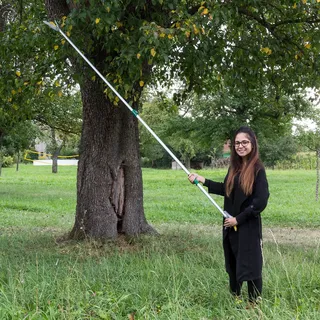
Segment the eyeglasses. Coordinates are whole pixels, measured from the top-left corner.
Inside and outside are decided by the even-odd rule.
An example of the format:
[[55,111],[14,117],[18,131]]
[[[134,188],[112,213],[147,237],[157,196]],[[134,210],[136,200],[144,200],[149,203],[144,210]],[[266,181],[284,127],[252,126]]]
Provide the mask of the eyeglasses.
[[245,147],[250,143],[252,142],[248,140],[243,140],[241,141],[235,141],[235,147],[240,147],[241,144],[244,148]]

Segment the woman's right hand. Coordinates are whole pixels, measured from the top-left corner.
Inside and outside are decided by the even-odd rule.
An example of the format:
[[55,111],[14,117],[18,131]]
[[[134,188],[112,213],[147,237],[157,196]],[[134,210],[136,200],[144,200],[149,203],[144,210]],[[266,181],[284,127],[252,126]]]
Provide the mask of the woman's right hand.
[[205,178],[195,173],[190,173],[188,176],[189,181],[193,184],[194,182],[194,180],[196,180],[202,183],[202,185],[205,181]]

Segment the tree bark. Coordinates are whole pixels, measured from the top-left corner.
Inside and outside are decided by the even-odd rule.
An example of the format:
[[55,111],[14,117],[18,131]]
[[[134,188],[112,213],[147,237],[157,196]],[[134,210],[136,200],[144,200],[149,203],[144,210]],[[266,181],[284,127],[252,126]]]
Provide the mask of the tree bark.
[[191,162],[190,158],[186,156],[185,159],[185,167],[188,169],[190,169]]
[[138,125],[137,120],[126,107],[122,105],[115,107],[106,97],[98,84],[88,79],[81,85],[81,90],[83,105],[83,124],[81,140],[80,156],[78,165],[77,186],[77,203],[75,224],[70,234],[70,238],[77,239],[91,238],[100,239],[115,238],[120,232],[133,237],[141,233],[156,232],[146,221],[143,206],[143,190],[139,151]]
[[20,150],[17,151],[17,156],[16,169],[17,173],[19,170],[20,156]]
[[316,152],[316,170],[317,174],[316,185],[316,193],[315,198],[316,196],[316,201],[318,201],[319,197],[319,189],[320,173],[319,163],[320,153],[320,149],[317,149]]
[[6,1],[0,1],[0,32],[1,32],[5,31],[6,27],[7,20],[9,15],[14,15],[15,13],[11,4]]
[[53,148],[52,161],[52,173],[58,173],[58,157],[60,153],[62,146],[62,144],[59,146],[56,139],[55,129],[53,128],[51,128],[51,139]]
[[68,5],[66,0],[45,0],[45,4],[46,10],[48,14],[48,18],[53,20],[57,18],[61,18],[63,16],[67,15],[70,11],[70,9]]
[[[87,238],[102,239],[116,238],[119,233],[134,236],[143,233],[157,233],[146,221],[143,206],[143,195],[142,174],[140,164],[138,132],[138,125],[137,120],[124,105],[116,106],[106,98],[101,85],[98,81],[94,82],[87,78],[81,84],[81,91],[83,106],[83,122],[81,138],[80,155],[78,164],[77,183],[77,202],[75,223],[69,235],[71,239],[83,239]],[[45,0],[46,8],[50,19],[60,18],[68,14],[75,5],[74,1],[58,0]],[[95,61],[98,66],[100,61]]]
[[2,175],[2,170],[3,160],[3,156],[1,153],[0,158],[0,178]]

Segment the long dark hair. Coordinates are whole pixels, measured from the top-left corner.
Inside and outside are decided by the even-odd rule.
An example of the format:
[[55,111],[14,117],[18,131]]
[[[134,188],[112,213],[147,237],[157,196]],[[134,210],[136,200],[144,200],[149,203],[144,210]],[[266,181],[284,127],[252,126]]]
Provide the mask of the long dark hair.
[[[234,186],[234,179],[236,175],[240,173],[239,180],[240,185],[243,191],[247,195],[252,194],[253,185],[254,183],[255,175],[263,166],[260,160],[257,139],[255,133],[248,127],[240,127],[235,133],[231,142],[231,150],[230,165],[228,177],[226,183],[226,195],[229,197],[231,193]],[[247,158],[247,161],[244,163],[242,158],[237,153],[235,149],[235,137],[240,133],[244,133],[251,142],[252,149],[250,153]]]

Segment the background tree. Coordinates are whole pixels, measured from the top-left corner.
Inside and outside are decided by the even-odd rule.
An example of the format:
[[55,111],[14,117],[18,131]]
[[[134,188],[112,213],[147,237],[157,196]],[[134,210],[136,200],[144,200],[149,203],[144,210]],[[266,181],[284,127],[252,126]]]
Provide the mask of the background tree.
[[[215,149],[222,158],[222,148],[224,144],[233,134],[234,129],[242,125],[249,125],[256,131],[259,137],[260,152],[265,164],[273,168],[278,161],[289,160],[297,151],[297,144],[292,135],[292,120],[308,115],[312,110],[311,104],[303,94],[298,93],[289,97],[284,96],[275,101],[272,97],[263,96],[257,91],[256,95],[247,96],[241,92],[235,92],[234,87],[231,91],[226,89],[215,95],[193,96],[192,104],[189,102],[188,110],[189,116],[185,117],[180,114],[186,114],[182,111],[177,112],[166,118],[160,118],[155,112],[157,103],[154,101],[150,104],[154,107],[149,109],[148,122],[152,127],[156,127],[156,131],[161,133],[161,137],[165,139],[167,144],[171,145],[174,151],[179,155],[183,155],[184,146],[187,152],[188,145],[192,146],[189,151],[191,158],[201,153],[209,156]],[[156,141],[147,135],[149,139],[149,148],[158,146],[161,150]],[[171,101],[167,98],[157,102],[162,110],[162,114],[165,113],[165,107],[161,107],[161,101]]]
[[80,135],[82,122],[81,106],[81,102],[79,93],[75,93],[70,95],[48,97],[46,96],[41,96],[33,107],[34,117],[35,121],[41,125],[42,129],[47,131],[47,135],[50,137],[48,141],[48,150],[52,155],[52,173],[58,173],[58,157],[62,149],[73,135]]
[[292,138],[291,132],[288,132],[288,135],[284,136],[276,137],[278,136],[271,137],[267,139],[261,139],[260,147],[260,151],[261,157],[265,165],[269,167],[274,169],[275,165],[279,162],[292,159],[293,155],[295,155],[298,150],[297,143],[293,137]]
[[[298,87],[315,87],[320,82],[317,73],[320,61],[316,58],[319,51],[319,23],[317,3],[268,1],[263,4],[253,1],[210,1],[206,2],[173,0],[137,1],[59,0],[45,0],[45,7],[50,20],[56,19],[63,29],[135,109],[139,109],[140,98],[143,87],[154,79],[169,83],[178,76],[186,85],[186,89],[198,92],[217,91],[221,86],[242,88],[250,95],[251,89],[268,82],[275,98],[296,91]],[[44,26],[41,21],[47,17],[40,1],[25,1],[23,16],[19,24],[11,24],[2,40],[1,55],[14,54],[15,59],[5,61],[7,65],[4,81],[0,80],[1,97],[11,109],[16,106],[27,108],[28,104],[21,104],[31,91],[35,94],[59,94],[60,87],[66,87],[76,79],[80,83],[83,106],[83,121],[78,179],[76,222],[70,236],[78,239],[87,237],[104,238],[114,238],[119,232],[131,235],[152,231],[144,216],[143,205],[142,179],[139,155],[138,126],[136,119],[122,106],[112,94],[58,34]],[[170,72],[163,66],[170,66]]]
[[[183,101],[179,106],[175,103],[173,98],[169,98],[163,93],[154,92],[150,101],[143,104],[141,116],[157,134],[171,149],[176,156],[182,160],[187,168],[190,168],[191,161],[196,155],[201,157],[204,154],[209,154],[212,146],[212,141],[207,142],[201,139],[198,135],[203,128],[191,116],[196,100],[194,94]],[[162,159],[168,160],[166,164],[170,168],[172,159],[168,157],[165,151],[142,125],[140,134],[141,140],[141,154],[154,161]],[[222,149],[222,145],[218,146]]]
[[35,144],[35,138],[42,136],[38,126],[35,125],[33,121],[26,120],[17,123],[11,129],[6,131],[2,138],[1,143],[1,147],[5,150],[5,154],[17,157],[16,164],[16,171],[19,171],[20,156],[22,152],[26,149],[28,149]]
[[314,121],[316,128],[313,130],[302,125],[297,127],[298,133],[298,138],[302,146],[307,147],[311,151],[315,152],[316,158],[316,180],[315,197],[317,202],[319,198],[319,193],[320,171],[320,118],[320,114],[319,109],[315,109],[313,113],[314,114],[310,114],[310,119]]
[[[167,146],[169,142],[168,137],[168,127],[171,117],[177,117],[177,108],[172,101],[163,95],[159,95],[155,94],[151,91],[146,91],[143,104],[140,115]],[[152,167],[163,166],[170,166],[171,159],[163,148],[150,134],[142,125],[139,125],[140,139],[140,150],[143,164],[148,164],[150,161]]]
[[290,130],[292,122],[294,118],[301,118],[309,113],[312,109],[310,104],[305,95],[299,91],[289,97],[285,95],[276,99],[270,90],[270,86],[266,85],[251,90],[249,96],[247,91],[244,91],[237,87],[232,88],[224,87],[216,94],[209,94],[200,96],[194,104],[195,106],[191,112],[193,117],[201,129],[202,140],[211,140],[218,139],[224,141],[231,137],[235,129],[241,125],[249,125],[258,133],[265,137],[283,136],[287,135]]

